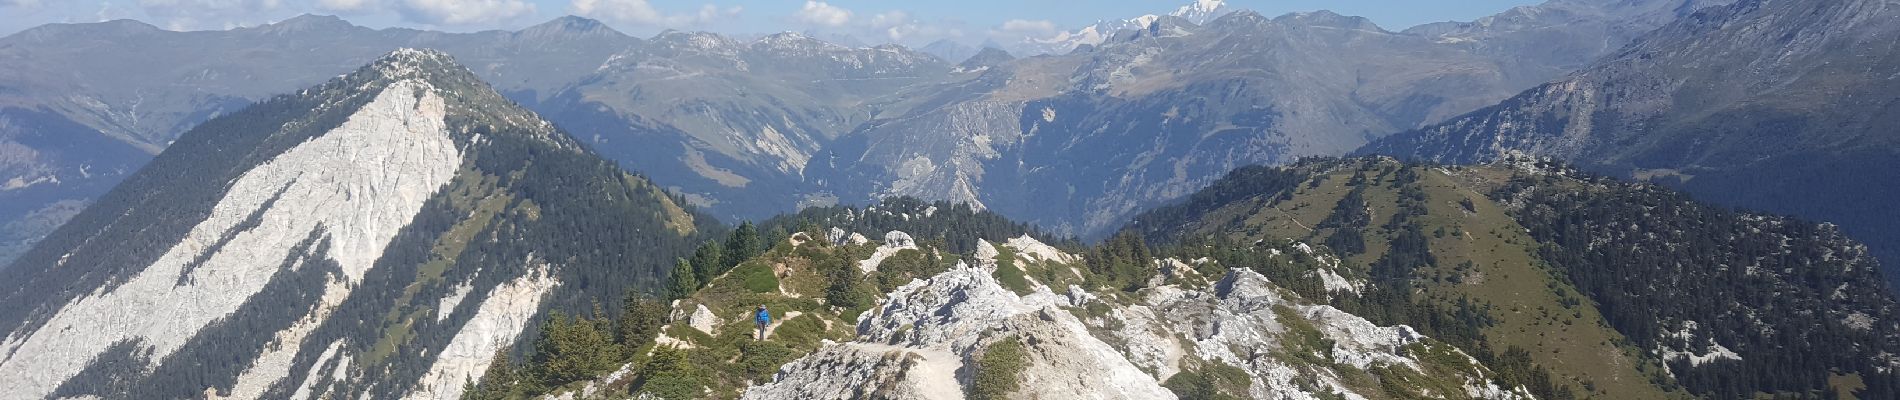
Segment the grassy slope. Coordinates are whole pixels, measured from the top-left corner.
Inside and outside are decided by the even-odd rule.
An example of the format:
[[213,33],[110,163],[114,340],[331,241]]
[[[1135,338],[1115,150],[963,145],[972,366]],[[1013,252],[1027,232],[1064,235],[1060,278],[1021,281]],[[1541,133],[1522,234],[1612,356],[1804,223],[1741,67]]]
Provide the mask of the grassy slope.
[[[1560,298],[1583,298],[1574,288],[1560,280],[1534,256],[1535,241],[1501,208],[1472,187],[1485,182],[1468,179],[1456,180],[1436,170],[1424,170],[1418,183],[1427,195],[1427,215],[1415,219],[1431,237],[1430,247],[1439,264],[1420,271],[1414,285],[1417,298],[1450,304],[1462,296],[1490,306],[1497,323],[1485,330],[1496,353],[1515,345],[1531,350],[1533,357],[1581,395],[1623,399],[1671,398],[1651,384],[1644,372],[1658,367],[1646,364],[1623,345],[1621,335],[1611,329],[1587,300],[1566,309]],[[1207,215],[1200,233],[1226,233],[1250,241],[1322,243],[1331,229],[1311,229],[1331,214],[1335,205],[1354,188],[1347,183],[1363,167],[1369,184],[1364,196],[1373,218],[1364,230],[1367,252],[1347,259],[1340,273],[1348,277],[1365,276],[1365,267],[1385,254],[1392,233],[1383,228],[1397,212],[1398,189],[1391,185],[1397,162],[1370,161],[1349,163],[1327,171],[1316,171],[1318,185],[1302,184],[1288,200],[1263,196],[1232,204]],[[1510,177],[1509,171],[1489,170],[1471,176],[1501,180]],[[1470,198],[1476,213],[1466,212],[1460,202]],[[1447,233],[1442,236],[1430,235],[1442,227]],[[1468,261],[1471,266],[1460,271],[1458,267]]]
[[[752,313],[757,305],[766,305],[774,318],[775,327],[768,341],[784,345],[796,356],[816,351],[823,339],[846,341],[855,334],[856,321],[844,317],[851,312],[826,305],[824,299],[829,280],[820,273],[816,263],[841,262],[866,258],[872,250],[872,245],[831,246],[820,239],[795,248],[784,241],[763,256],[746,261],[727,274],[720,276],[689,298],[679,300],[678,309],[691,310],[702,304],[720,318],[722,324],[710,334],[694,329],[683,319],[666,326],[663,331],[666,335],[689,344],[688,355],[697,365],[708,368],[712,391],[709,398],[736,399],[743,389],[759,379],[770,377],[747,372],[741,360],[745,355],[742,347],[753,341],[755,332]],[[757,291],[747,287],[746,271],[770,270],[776,281],[776,290]],[[771,365],[773,371],[787,359]],[[844,266],[856,269],[855,260]]]

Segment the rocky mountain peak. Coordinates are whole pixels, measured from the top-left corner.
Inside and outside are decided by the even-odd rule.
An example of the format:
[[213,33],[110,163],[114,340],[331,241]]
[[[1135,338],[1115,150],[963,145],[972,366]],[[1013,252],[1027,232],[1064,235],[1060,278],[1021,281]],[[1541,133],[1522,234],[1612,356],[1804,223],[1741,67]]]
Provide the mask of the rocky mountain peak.
[[794,32],[783,32],[769,35],[760,38],[752,43],[753,48],[765,51],[826,51],[849,50],[849,47],[812,37],[802,33]]
[[1252,10],[1241,10],[1226,14],[1205,24],[1210,27],[1228,27],[1257,26],[1273,20],[1256,11]]
[[274,23],[260,26],[255,28],[263,32],[278,34],[321,32],[333,32],[355,28],[356,26],[336,16],[330,15],[301,14],[295,17]]
[[[447,113],[470,121],[454,133],[459,138],[468,139],[481,132],[497,133],[510,132],[525,134],[566,150],[578,151],[580,147],[571,137],[557,133],[553,125],[532,112],[508,100],[469,69],[461,65],[450,55],[439,50],[416,48],[401,48],[386,54],[358,71],[323,86],[319,90],[345,95],[362,87],[410,87],[434,91],[446,100]],[[421,85],[410,85],[417,82],[425,83]]]
[[1168,15],[1172,16],[1184,18],[1197,24],[1203,24],[1231,11],[1224,0],[1197,0],[1194,2],[1183,6]]
[[392,81],[422,78],[445,73],[468,73],[468,70],[455,62],[452,56],[438,50],[415,48],[400,48],[380,57],[359,73],[372,71],[379,74],[381,78]]
[[[174,145],[63,228],[0,274],[0,330],[7,338],[8,356],[0,360],[0,382],[13,397],[168,398],[216,397],[237,399],[327,397],[326,393],[362,393],[361,397],[454,399],[471,376],[477,380],[497,350],[510,347],[546,309],[580,307],[562,303],[561,291],[586,290],[562,282],[608,282],[616,295],[664,279],[663,263],[684,253],[655,258],[623,253],[600,258],[558,250],[559,236],[614,225],[612,243],[661,243],[670,250],[689,249],[699,219],[645,180],[595,156],[535,114],[507,100],[442,51],[407,48],[389,52],[353,73],[213,119],[182,135]],[[402,340],[403,352],[374,352],[383,318],[358,319],[390,309],[431,310],[397,317],[414,334]],[[431,259],[428,272],[416,272],[411,256]],[[145,243],[136,248],[97,245],[108,241]],[[107,364],[133,366],[121,371],[99,372]],[[120,238],[93,243],[80,237]],[[362,293],[405,293],[400,298]]]
[[1319,11],[1291,13],[1275,18],[1275,22],[1292,25],[1375,31],[1385,31],[1369,19],[1359,16],[1345,16],[1329,10],[1317,10]]
[[591,37],[602,37],[625,38],[626,35],[597,20],[578,16],[569,15],[557,18],[544,23],[529,27],[518,32],[517,36],[528,37],[553,38],[569,39]]
[[665,48],[673,50],[686,50],[727,54],[735,53],[741,44],[739,41],[716,33],[700,31],[690,31],[666,30],[653,37],[650,41]]
[[981,50],[958,65],[957,68],[966,71],[974,71],[996,66],[1015,60],[1014,56],[1008,52],[1001,49],[985,47]]

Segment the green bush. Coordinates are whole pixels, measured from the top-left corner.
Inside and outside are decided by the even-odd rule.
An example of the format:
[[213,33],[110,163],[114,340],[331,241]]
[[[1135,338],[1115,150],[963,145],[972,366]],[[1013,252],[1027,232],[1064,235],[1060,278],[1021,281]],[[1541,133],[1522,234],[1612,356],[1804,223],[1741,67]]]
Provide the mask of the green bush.
[[1005,264],[1000,262],[993,275],[999,282],[1003,286],[1020,295],[1027,295],[1033,292],[1022,270],[1018,268],[1012,263]]
[[905,249],[897,252],[884,260],[877,270],[878,288],[879,292],[888,292],[915,279],[929,277],[948,269],[939,266],[930,255],[924,252],[912,249]]
[[976,370],[969,398],[977,400],[1002,399],[1019,389],[1020,375],[1027,365],[1026,353],[1020,341],[1012,336],[992,344],[977,363]]
[[747,263],[741,265],[733,271],[731,277],[740,281],[742,287],[753,293],[777,293],[779,282],[771,267],[762,263]]
[[693,363],[689,362],[684,350],[668,346],[655,349],[652,356],[642,369],[639,375],[641,379],[636,382],[634,392],[650,394],[664,399],[673,400],[695,399],[703,396],[706,379],[701,371],[694,367]]
[[797,358],[799,354],[783,344],[775,341],[752,341],[740,344],[742,353],[739,362],[742,372],[747,376],[760,381],[769,380],[778,370],[782,365]]
[[805,346],[815,346],[821,339],[826,329],[821,318],[813,315],[802,315],[782,322],[775,330],[771,339],[784,343]]
[[1251,378],[1246,371],[1226,364],[1213,363],[1198,369],[1181,371],[1168,379],[1163,385],[1183,400],[1237,400],[1245,398],[1251,385]]

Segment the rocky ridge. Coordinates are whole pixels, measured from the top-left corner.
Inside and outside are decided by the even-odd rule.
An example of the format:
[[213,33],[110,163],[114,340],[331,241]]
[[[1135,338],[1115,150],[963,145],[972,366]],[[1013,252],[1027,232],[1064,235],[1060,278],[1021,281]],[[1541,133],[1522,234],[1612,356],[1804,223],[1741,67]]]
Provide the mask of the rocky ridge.
[[[784,364],[769,381],[757,381],[743,392],[744,399],[961,398],[973,389],[972,377],[982,374],[985,355],[1001,343],[1019,344],[1025,353],[1014,398],[1175,398],[1164,384],[1179,373],[1236,367],[1250,382],[1233,395],[1255,398],[1315,399],[1338,394],[1353,398],[1380,398],[1386,395],[1358,378],[1365,373],[1403,381],[1424,395],[1447,389],[1472,398],[1529,398],[1524,392],[1494,385],[1485,368],[1463,353],[1404,326],[1379,326],[1329,306],[1311,304],[1249,269],[1227,270],[1203,259],[1137,293],[1097,292],[1082,288],[1079,258],[1024,235],[999,244],[980,240],[974,256],[932,276],[916,279],[879,296],[879,303],[861,315],[846,335],[824,340],[808,354]],[[998,279],[1013,269],[1028,270],[1026,284],[1012,288]],[[788,254],[808,246],[829,246],[826,242],[804,241],[782,245]],[[790,285],[802,271],[781,272],[781,285]],[[1152,265],[1188,264],[1177,260],[1152,260]],[[884,236],[908,239],[902,232],[889,232]],[[696,308],[704,305],[681,303],[678,307]],[[789,259],[772,263],[799,264]]]

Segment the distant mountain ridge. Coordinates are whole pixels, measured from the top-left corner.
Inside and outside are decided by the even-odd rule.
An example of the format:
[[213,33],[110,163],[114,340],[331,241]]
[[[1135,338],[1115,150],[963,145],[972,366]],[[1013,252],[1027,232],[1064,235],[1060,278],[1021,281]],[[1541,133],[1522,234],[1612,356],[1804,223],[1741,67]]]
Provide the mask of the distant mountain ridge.
[[1026,55],[1065,54],[1083,46],[1098,46],[1109,41],[1117,34],[1124,31],[1146,29],[1164,17],[1178,18],[1197,25],[1205,24],[1223,15],[1237,10],[1228,6],[1224,0],[1196,0],[1165,14],[1147,14],[1131,18],[1099,21],[1075,30],[1059,32],[1053,37],[1042,38],[1028,37],[1019,42],[1004,45],[1012,52]]
[[[0,39],[0,227],[0,262],[18,253],[92,201],[191,126],[274,94],[321,82],[398,47],[430,47],[454,54],[504,95],[562,126],[589,133],[579,139],[603,155],[669,184],[669,190],[722,217],[758,218],[807,206],[862,202],[892,194],[976,203],[1073,235],[1099,235],[1136,210],[1184,195],[1234,166],[1344,153],[1375,137],[1470,111],[1563,73],[1579,54],[1595,54],[1627,34],[1610,35],[1592,46],[1536,45],[1575,26],[1584,37],[1602,34],[1613,21],[1617,32],[1635,32],[1695,1],[1647,0],[1598,5],[1616,11],[1578,12],[1484,31],[1467,41],[1377,29],[1365,20],[1321,12],[1270,18],[1204,1],[1131,29],[1109,32],[1090,51],[966,64],[895,46],[846,47],[796,33],[742,40],[704,32],[669,32],[637,39],[585,18],[566,17],[514,32],[449,33],[356,27],[335,17],[305,16],[265,26],[213,32],[168,32],[135,21],[48,25]],[[1047,169],[1035,165],[1085,150],[1121,164]],[[1212,98],[1239,108],[1174,110],[1170,103]],[[1226,133],[1204,139],[1183,133],[1190,129]],[[1083,181],[1074,192],[1049,182]],[[1591,10],[1590,3],[1566,1],[1568,9]],[[1053,198],[1046,210],[1024,199]],[[1114,173],[1143,159],[1147,168]],[[1527,56],[1525,48],[1561,56]]]
[[[1125,30],[1097,46],[1065,54],[1030,57],[984,71],[981,77],[913,91],[904,114],[872,120],[828,150],[838,154],[837,175],[827,181],[869,183],[868,196],[904,195],[975,203],[1063,233],[1097,238],[1138,211],[1191,193],[1234,168],[1257,163],[1279,164],[1305,157],[1343,154],[1381,136],[1430,123],[1482,107],[1562,73],[1579,55],[1612,51],[1601,43],[1583,46],[1567,41],[1543,47],[1519,45],[1570,31],[1585,37],[1619,31],[1604,42],[1636,35],[1645,23],[1660,23],[1701,2],[1658,0],[1633,2],[1556,2],[1534,8],[1594,4],[1607,10],[1573,14],[1577,19],[1546,18],[1485,30],[1485,37],[1450,41],[1441,36],[1385,31],[1366,19],[1322,11],[1270,17],[1244,10],[1227,13],[1203,25],[1174,16],[1157,17],[1143,29]],[[845,199],[866,196],[845,188],[838,191]]]
[[1590,67],[1474,113],[1381,140],[1362,151],[1440,162],[1481,162],[1519,153],[1571,161],[1589,170],[1668,184],[1714,202],[1838,223],[1885,260],[1900,259],[1900,213],[1886,204],[1899,195],[1900,174],[1885,166],[1900,162],[1897,103],[1891,93],[1900,92],[1900,49],[1893,44],[1900,39],[1900,9],[1885,1],[1844,1],[1822,2],[1751,0],[1709,9],[1673,23]]

